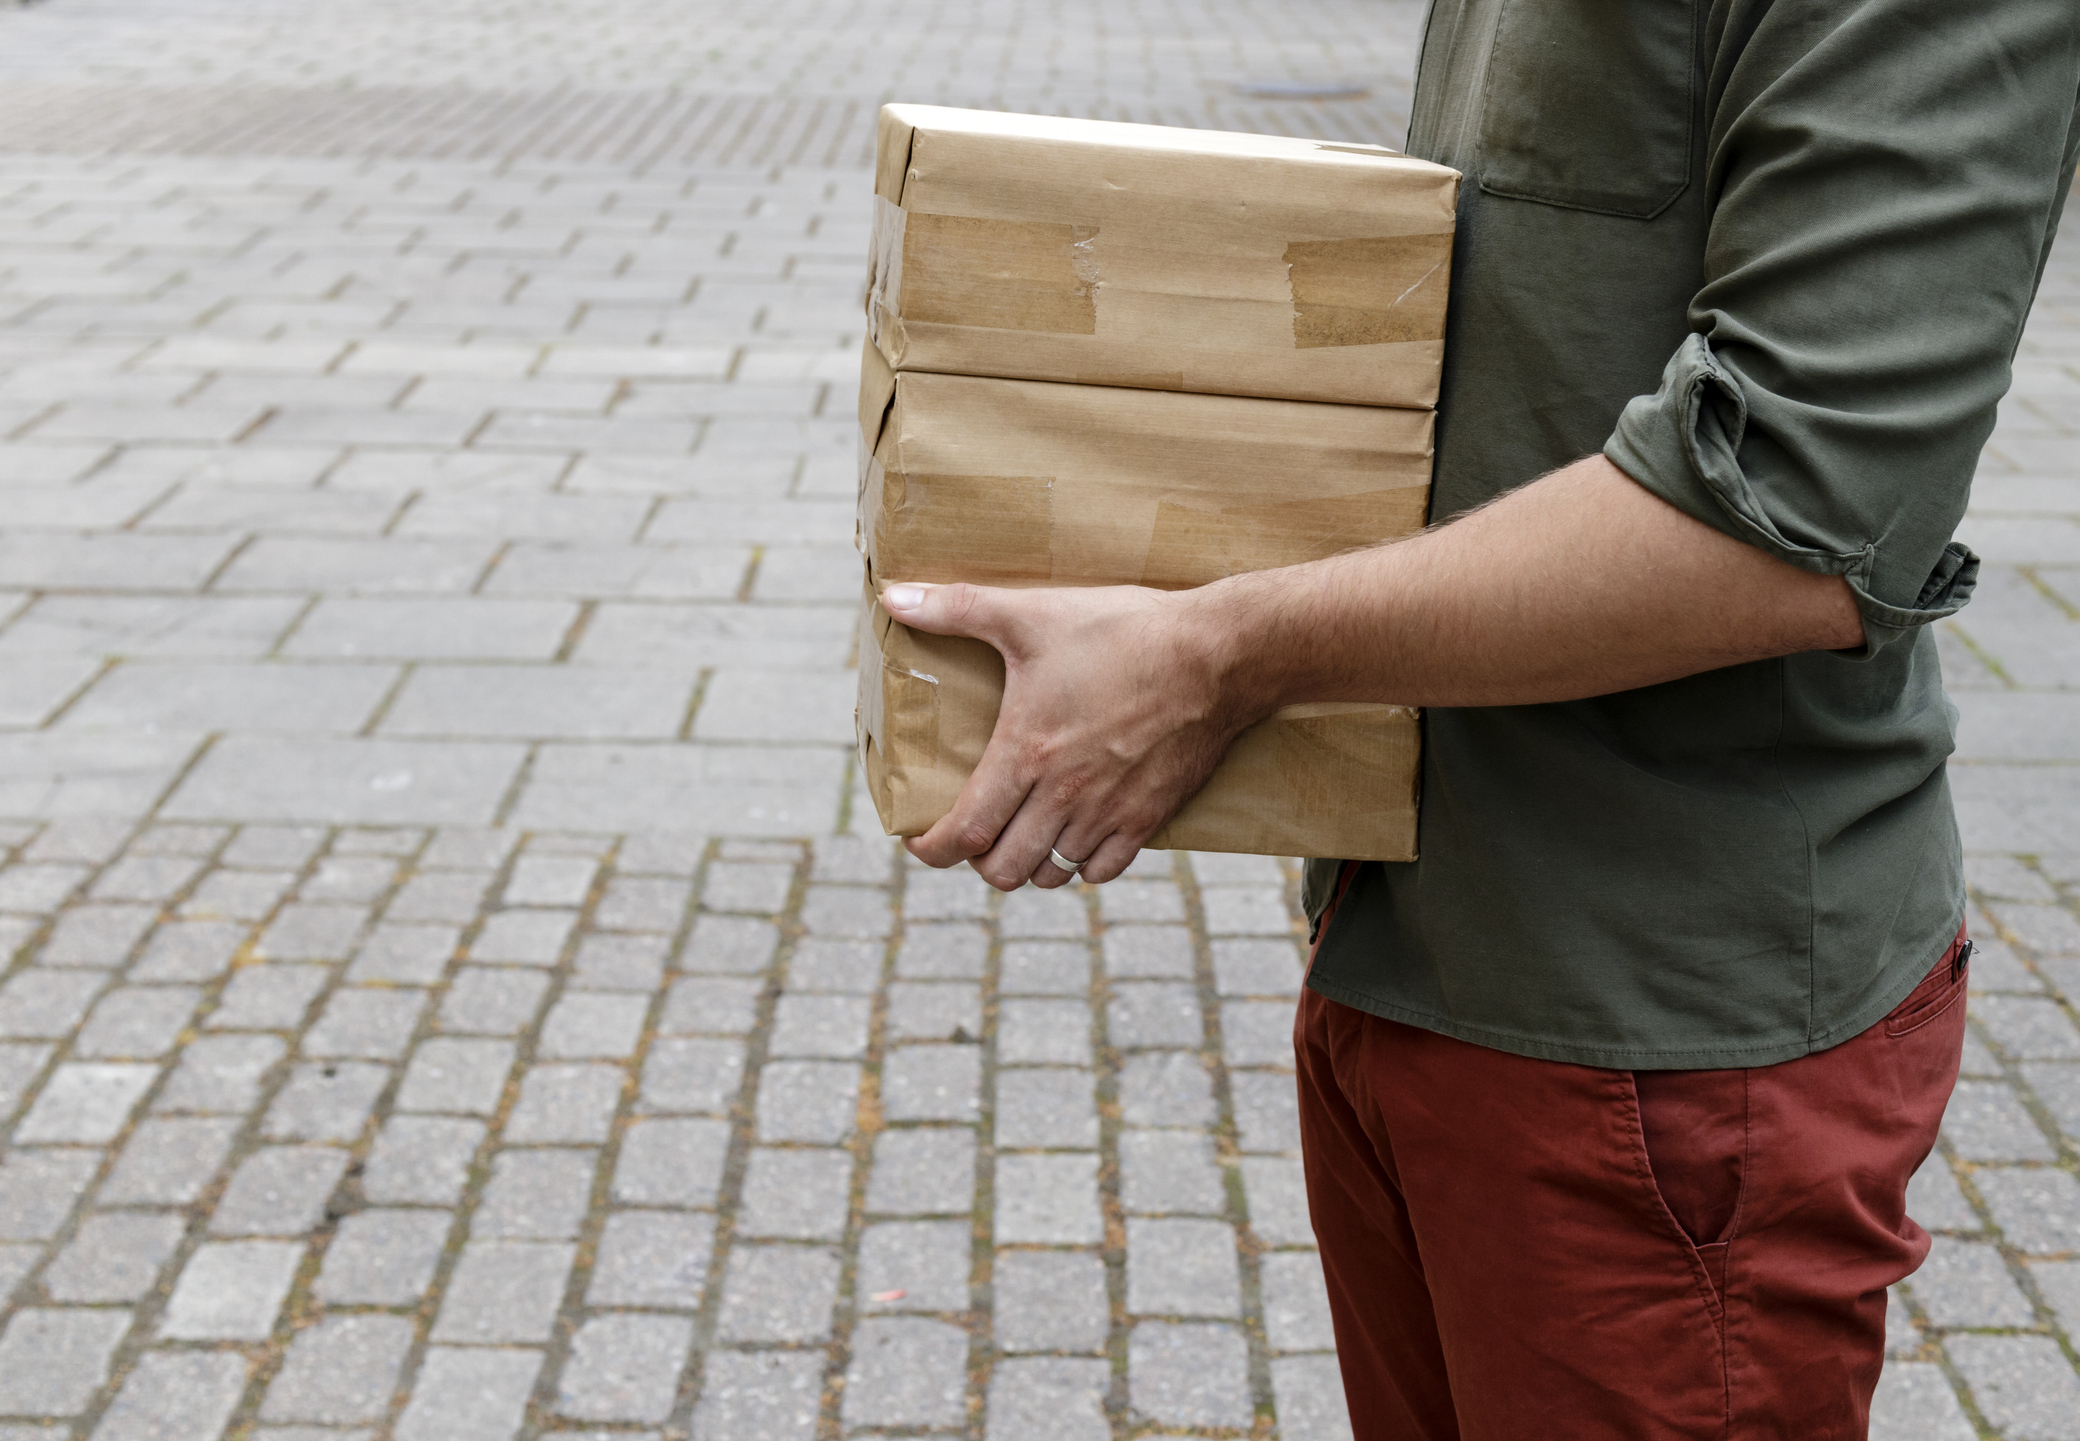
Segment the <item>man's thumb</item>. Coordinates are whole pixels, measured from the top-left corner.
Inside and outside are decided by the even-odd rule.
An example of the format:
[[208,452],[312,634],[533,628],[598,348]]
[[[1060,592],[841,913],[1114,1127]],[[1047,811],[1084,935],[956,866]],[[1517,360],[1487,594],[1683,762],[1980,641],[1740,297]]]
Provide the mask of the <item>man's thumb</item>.
[[899,583],[886,586],[881,595],[882,606],[893,618],[915,629],[935,634],[966,636],[995,642],[1001,618],[1000,592],[994,588],[962,584]]

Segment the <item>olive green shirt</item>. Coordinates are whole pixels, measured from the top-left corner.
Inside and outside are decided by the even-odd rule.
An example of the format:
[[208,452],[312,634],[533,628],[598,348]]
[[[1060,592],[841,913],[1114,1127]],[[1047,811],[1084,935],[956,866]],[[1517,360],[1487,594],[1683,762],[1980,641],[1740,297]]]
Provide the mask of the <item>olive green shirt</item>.
[[[1575,703],[1428,711],[1418,862],[1361,866],[1325,937],[1308,983],[1322,995],[1382,1016],[1527,1056],[1626,1068],[1711,1068],[1769,1064],[1839,1044],[1882,1018],[1938,960],[1963,917],[1960,845],[1944,771],[1954,733],[1929,624],[1966,603],[1978,561],[1953,541],[2080,151],[2080,3],[2058,0],[1434,0],[1422,47],[1409,151],[1464,171],[1436,459],[1433,516],[1444,519],[1598,449],[1638,482],[1692,516],[1806,570],[1848,579],[1868,642],[1857,652],[1799,654]],[[1312,862],[1306,890],[1318,917],[1337,863]]]

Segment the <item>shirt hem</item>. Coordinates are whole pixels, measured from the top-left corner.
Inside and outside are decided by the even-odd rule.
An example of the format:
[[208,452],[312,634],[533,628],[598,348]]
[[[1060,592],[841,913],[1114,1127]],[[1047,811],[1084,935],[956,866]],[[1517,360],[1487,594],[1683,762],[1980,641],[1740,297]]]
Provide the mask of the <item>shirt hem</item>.
[[[1940,951],[1925,967],[1913,967],[1827,1031],[1790,1040],[1772,1040],[1745,1046],[1715,1046],[1675,1049],[1585,1045],[1507,1032],[1454,1020],[1396,1004],[1312,973],[1306,979],[1307,987],[1327,999],[1379,1017],[1488,1048],[1539,1060],[1619,1070],[1707,1070],[1756,1068],[1801,1058],[1841,1045],[1877,1025],[1913,991],[1941,959]],[[1955,935],[1963,917],[1948,929]]]

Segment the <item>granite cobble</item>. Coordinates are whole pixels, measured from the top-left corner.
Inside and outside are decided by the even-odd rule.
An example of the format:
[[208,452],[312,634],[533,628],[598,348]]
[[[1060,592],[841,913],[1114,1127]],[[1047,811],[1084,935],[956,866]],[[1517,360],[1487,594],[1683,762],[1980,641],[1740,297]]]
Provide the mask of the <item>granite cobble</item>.
[[[948,28],[894,4],[803,3],[784,25],[704,1],[671,26],[631,0],[513,9],[467,0],[297,12],[224,0],[76,0],[0,12],[0,1214],[0,1441],[782,1441],[874,1431],[986,1441],[1171,1435],[1349,1437],[1300,1175],[1289,1027],[1302,969],[1295,866],[1278,858],[1150,853],[1113,885],[997,895],[967,871],[929,872],[878,835],[851,754],[853,422],[874,104],[898,97],[1395,143],[1405,119],[1420,3],[1299,0],[1266,17],[1234,0],[1139,8],[988,0]],[[1908,1208],[1937,1238],[1929,1263],[1894,1291],[1874,1437],[2069,1436],[2080,1409],[2080,828],[2075,825],[2077,279],[2069,244],[2053,255],[1966,521],[1986,562],[1974,604],[1938,630],[1963,722],[1953,772],[1977,910],[1966,1073]],[[1298,103],[1239,93],[1260,79],[1355,81],[1367,97]]]

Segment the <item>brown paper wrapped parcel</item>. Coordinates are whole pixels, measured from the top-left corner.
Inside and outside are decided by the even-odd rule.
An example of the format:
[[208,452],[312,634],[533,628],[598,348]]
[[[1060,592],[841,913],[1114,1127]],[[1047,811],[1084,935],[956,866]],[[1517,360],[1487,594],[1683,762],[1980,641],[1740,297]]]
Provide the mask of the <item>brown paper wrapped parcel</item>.
[[[869,309],[885,303],[863,355],[858,543],[868,563],[860,646],[859,750],[878,815],[889,834],[918,835],[948,812],[994,729],[1003,683],[1002,657],[983,641],[925,635],[895,622],[873,598],[893,581],[968,582],[1009,586],[1138,584],[1177,590],[1242,572],[1314,560],[1419,529],[1425,518],[1455,173],[1382,151],[1204,132],[895,106],[883,110],[880,188],[906,204],[897,231],[901,293],[890,295],[881,225]],[[1413,858],[1419,747],[1417,713],[1388,705],[1326,703],[1288,707],[1241,735],[1205,787],[1148,844],[1159,847],[1400,860]],[[1272,300],[1242,294],[1275,270],[1282,288],[1296,247],[1428,235],[1443,268],[1405,287],[1435,295],[1413,336],[1345,317],[1344,341],[1308,345],[1330,322],[1304,322],[1298,282]],[[1084,301],[1101,318],[1113,300],[1106,227],[1127,233],[1124,322],[1074,331],[1055,349],[1011,325],[1001,291],[1040,270],[1030,232],[1061,225],[1085,248]],[[947,251],[917,248],[922,195],[959,196],[970,213],[997,192],[1010,230],[976,232],[951,281],[915,284]],[[1399,397],[1393,406],[1277,397],[1312,388]],[[1307,348],[1336,350],[1337,367],[1291,364]],[[1396,178],[1367,190],[1342,172],[1367,168]],[[1193,215],[1229,219],[1196,235],[1178,233]],[[1308,211],[1298,201],[1318,182],[1334,194]],[[1080,190],[1062,152],[1087,151]],[[1284,317],[1275,334],[1260,323],[1268,307]],[[1242,385],[1257,394],[1191,393]],[[1204,161],[1179,178],[1180,155]]]

